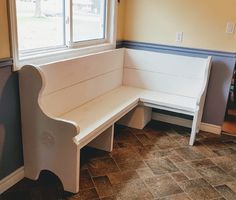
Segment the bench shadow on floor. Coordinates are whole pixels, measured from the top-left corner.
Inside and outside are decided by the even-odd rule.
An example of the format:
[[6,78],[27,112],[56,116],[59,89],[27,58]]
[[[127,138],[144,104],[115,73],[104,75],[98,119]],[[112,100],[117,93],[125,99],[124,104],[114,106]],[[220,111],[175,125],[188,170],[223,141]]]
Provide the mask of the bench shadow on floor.
[[188,146],[190,130],[184,128],[153,121],[146,126],[144,130],[138,130],[116,125],[115,134],[114,150],[110,153],[88,148],[82,149],[80,188],[80,193],[76,194],[67,193],[63,191],[63,187],[58,178],[49,172],[43,172],[38,181],[33,181],[26,179],[23,180],[1,195],[0,199],[3,200],[21,199],[26,200],[57,200],[61,199],[74,200],[78,199],[83,200],[100,199],[104,200],[121,199],[147,199],[170,200],[202,200],[206,199],[231,200],[236,199],[236,137],[224,135],[219,136],[202,132],[197,136],[197,140],[194,147]]

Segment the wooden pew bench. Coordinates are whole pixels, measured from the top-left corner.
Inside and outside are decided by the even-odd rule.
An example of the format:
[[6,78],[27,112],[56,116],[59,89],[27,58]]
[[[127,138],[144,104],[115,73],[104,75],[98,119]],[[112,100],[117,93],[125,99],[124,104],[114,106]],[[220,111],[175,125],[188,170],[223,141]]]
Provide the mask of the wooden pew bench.
[[61,179],[65,190],[75,193],[79,191],[80,163],[80,150],[86,145],[106,151],[113,151],[114,124],[118,121],[125,125],[141,129],[151,120],[152,108],[157,108],[193,116],[193,121],[190,141],[190,145],[194,144],[196,134],[199,130],[204,104],[210,71],[211,58],[201,58],[189,57],[137,50],[125,49],[118,49],[38,66],[29,65],[22,68],[19,72],[22,121],[23,145],[24,154],[25,176],[32,179],[37,179],[42,170],[49,170],[54,173]]

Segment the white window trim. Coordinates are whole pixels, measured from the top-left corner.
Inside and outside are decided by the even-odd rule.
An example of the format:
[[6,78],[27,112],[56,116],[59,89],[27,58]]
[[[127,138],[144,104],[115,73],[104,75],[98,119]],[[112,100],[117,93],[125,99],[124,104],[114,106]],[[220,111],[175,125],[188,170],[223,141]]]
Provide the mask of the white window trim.
[[[31,55],[29,54],[21,58],[19,58],[18,38],[17,29],[16,5],[16,1],[14,0],[9,1],[10,20],[11,34],[12,54],[14,61],[13,70],[15,71],[19,70],[23,66],[28,64],[37,65],[41,65],[47,63],[76,57],[92,53],[113,49],[116,47],[116,43],[117,11],[117,4],[116,0],[108,0],[107,19],[107,32],[106,39],[97,40],[91,41],[87,41],[69,44],[67,44],[69,47],[54,49],[53,48],[43,52]],[[74,36],[71,30],[69,35],[67,35],[67,41],[71,41],[70,39]],[[71,7],[68,9],[72,9],[72,4],[71,4],[67,4]],[[72,12],[70,12],[70,16],[68,16],[70,21]],[[72,23],[68,23],[71,29]],[[69,0],[70,3],[73,1]]]

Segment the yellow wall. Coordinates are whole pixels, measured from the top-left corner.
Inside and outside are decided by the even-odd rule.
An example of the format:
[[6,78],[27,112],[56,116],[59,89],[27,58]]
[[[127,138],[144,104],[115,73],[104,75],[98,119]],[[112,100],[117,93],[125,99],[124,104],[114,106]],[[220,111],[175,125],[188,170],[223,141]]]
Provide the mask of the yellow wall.
[[0,0],[0,58],[5,58],[10,57],[10,52],[9,37],[8,26],[7,13],[7,9],[6,0]]
[[[236,22],[236,0],[125,0],[124,13],[125,11],[124,24],[124,32],[123,39],[137,41],[171,45],[217,50],[230,51],[236,51],[236,34],[226,34],[226,22],[231,21]],[[177,31],[180,31],[184,33],[184,39],[183,43],[175,43],[175,36]]]
[[[124,39],[129,40],[154,43],[207,49],[229,51],[236,52],[236,34],[225,34],[226,22],[231,21],[236,22],[236,0],[153,0],[120,0],[118,7],[117,39],[120,40]],[[0,58],[10,57],[9,37],[7,15],[6,0],[0,0]],[[184,39],[183,43],[175,43],[175,35],[178,30],[184,32]]]
[[118,5],[117,23],[117,40],[121,40],[123,39],[124,27],[124,23],[125,7],[125,1],[128,1],[126,0],[120,0],[120,3]]
[[[0,59],[10,57],[10,49],[9,34],[7,13],[7,9],[6,0],[0,0]],[[125,0],[120,0],[120,2],[118,5],[118,14],[117,19],[118,17],[117,26],[117,40],[121,40],[123,39],[124,25],[124,14]]]

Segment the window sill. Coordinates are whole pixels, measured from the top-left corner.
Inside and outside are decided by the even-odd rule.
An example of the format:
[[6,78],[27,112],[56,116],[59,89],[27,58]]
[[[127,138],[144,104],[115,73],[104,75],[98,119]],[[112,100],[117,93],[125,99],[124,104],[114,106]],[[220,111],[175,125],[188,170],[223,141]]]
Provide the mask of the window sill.
[[59,49],[54,51],[38,54],[27,56],[21,57],[14,65],[14,69],[15,71],[19,70],[22,66],[27,65],[42,65],[47,63],[54,62],[62,60],[69,59],[88,54],[95,53],[108,50],[113,49],[115,48],[115,44],[109,43],[102,43],[104,44],[95,45],[87,47],[75,48],[67,48]]

